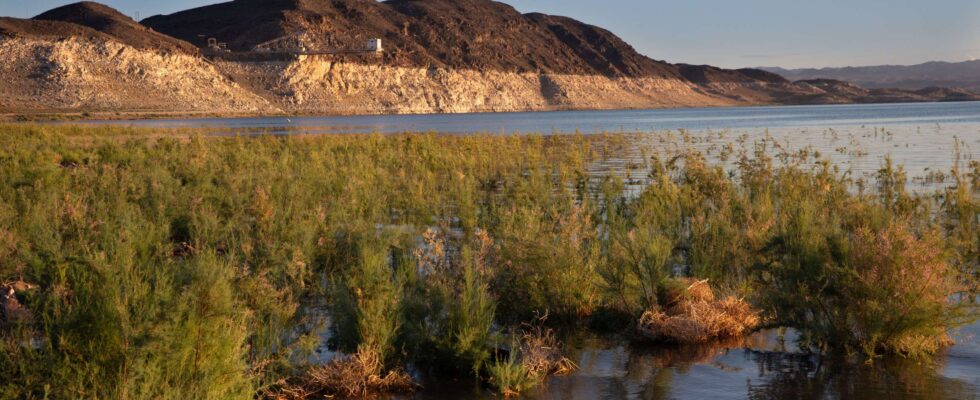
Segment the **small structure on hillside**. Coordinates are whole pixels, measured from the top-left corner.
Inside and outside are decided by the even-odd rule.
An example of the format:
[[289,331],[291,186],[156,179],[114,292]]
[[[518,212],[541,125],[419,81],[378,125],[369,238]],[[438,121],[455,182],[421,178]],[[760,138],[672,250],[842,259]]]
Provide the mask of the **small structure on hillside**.
[[379,38],[372,38],[367,40],[367,51],[372,52],[379,53],[383,53],[382,40]]
[[[362,47],[353,45],[337,48],[328,48],[315,45],[317,41],[310,37],[309,33],[305,32],[297,35],[290,35],[278,37],[255,45],[250,50],[242,51],[231,51],[224,42],[218,42],[216,38],[207,37],[207,46],[203,49],[204,53],[210,56],[239,60],[258,59],[264,60],[287,57],[302,57],[316,55],[355,55],[380,56],[384,51],[381,38],[368,38]],[[206,35],[197,35],[203,39]]]
[[217,52],[230,52],[227,46],[227,43],[223,42],[218,42],[216,38],[212,37],[207,39],[207,46],[209,50]]

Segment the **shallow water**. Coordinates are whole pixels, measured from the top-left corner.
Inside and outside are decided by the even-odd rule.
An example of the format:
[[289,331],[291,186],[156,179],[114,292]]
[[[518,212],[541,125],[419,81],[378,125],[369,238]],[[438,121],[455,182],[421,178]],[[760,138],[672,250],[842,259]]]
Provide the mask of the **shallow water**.
[[694,149],[706,155],[708,161],[734,167],[741,149],[751,154],[757,143],[764,143],[770,156],[806,152],[818,160],[827,160],[855,180],[861,180],[870,185],[888,157],[905,170],[910,190],[925,192],[940,188],[951,182],[950,171],[954,166],[957,150],[960,168],[965,169],[974,158],[974,149],[980,150],[980,122],[973,124],[955,124],[927,127],[915,125],[891,125],[887,126],[853,125],[811,127],[786,127],[766,129],[748,128],[632,133],[630,145],[611,157],[594,164],[590,172],[597,175],[612,173],[630,179],[641,179],[646,171],[630,169],[645,158],[655,154],[674,153],[686,149]]
[[878,170],[887,154],[906,168],[911,183],[921,185],[920,190],[940,187],[942,182],[935,182],[936,172],[948,172],[953,163],[954,141],[959,140],[965,161],[971,159],[971,147],[980,147],[980,102],[752,107],[505,113],[369,116],[170,119],[67,122],[74,124],[99,124],[167,128],[206,128],[220,134],[310,134],[419,131],[453,134],[482,133],[542,133],[547,134],[619,132],[634,134],[637,139],[630,154],[622,154],[596,166],[593,172],[611,172],[631,178],[628,165],[643,155],[640,150],[696,148],[716,160],[724,153],[724,145],[740,141],[751,148],[751,144],[767,137],[774,144],[790,150],[813,149],[845,171],[850,170],[854,178],[868,178]]
[[[590,167],[594,175],[613,173],[641,184],[645,172],[633,167],[655,152],[675,151],[690,148],[700,150],[713,160],[732,166],[734,161],[726,145],[748,149],[763,139],[771,149],[816,152],[856,178],[871,181],[887,155],[906,168],[912,190],[927,191],[937,189],[948,183],[940,173],[948,172],[954,163],[953,152],[958,146],[963,164],[972,159],[972,148],[980,148],[980,102],[954,103],[780,107],[432,115],[207,119],[124,121],[89,121],[83,123],[165,127],[213,128],[226,133],[328,133],[430,131],[442,133],[570,133],[626,132],[633,135],[627,147]],[[528,397],[546,399],[660,399],[744,398],[859,399],[867,398],[980,399],[980,323],[955,332],[956,345],[930,363],[887,358],[871,364],[816,356],[795,348],[791,331],[784,339],[775,331],[759,332],[744,340],[723,344],[677,347],[666,346],[634,347],[623,342],[589,338],[571,340],[568,349],[579,370],[567,376],[553,378]],[[407,398],[427,399],[496,398],[470,380],[427,382],[423,391]],[[324,348],[314,359],[325,361],[333,355]]]
[[[980,332],[980,324],[958,331],[958,344],[933,360],[917,362],[899,358],[880,359],[871,364],[850,360],[819,356],[796,348],[792,331],[782,335],[776,330],[762,331],[742,340],[706,345],[670,346],[632,346],[622,342],[591,338],[572,340],[569,345],[570,356],[579,366],[578,370],[566,376],[554,377],[526,397],[537,399],[783,399],[971,399],[980,398],[980,350],[974,336]],[[494,394],[469,381],[455,382],[427,382],[423,391],[414,395],[394,398],[433,399],[495,398]]]

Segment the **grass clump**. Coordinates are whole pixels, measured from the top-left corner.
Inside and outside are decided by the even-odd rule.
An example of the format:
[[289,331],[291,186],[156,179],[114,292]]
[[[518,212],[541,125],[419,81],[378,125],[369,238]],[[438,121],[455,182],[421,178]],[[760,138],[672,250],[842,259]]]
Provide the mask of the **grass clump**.
[[507,397],[517,396],[534,388],[540,383],[538,377],[531,375],[520,361],[518,357],[508,356],[495,359],[487,365],[487,372],[489,376],[489,383],[497,392]]

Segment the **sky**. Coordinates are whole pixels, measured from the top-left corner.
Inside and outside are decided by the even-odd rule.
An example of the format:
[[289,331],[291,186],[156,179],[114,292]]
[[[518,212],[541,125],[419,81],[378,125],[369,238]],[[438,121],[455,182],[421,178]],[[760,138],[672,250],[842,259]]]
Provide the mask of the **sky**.
[[[541,12],[572,17],[611,30],[646,55],[659,60],[726,67],[778,66],[791,68],[852,66],[887,64],[914,64],[929,61],[963,61],[980,57],[980,0],[545,0],[510,0],[505,2],[524,12]],[[168,13],[216,2],[212,0],[104,0],[103,2],[130,16],[148,17],[155,14]],[[70,0],[0,0],[0,15],[19,17],[32,16],[54,7],[74,2]]]

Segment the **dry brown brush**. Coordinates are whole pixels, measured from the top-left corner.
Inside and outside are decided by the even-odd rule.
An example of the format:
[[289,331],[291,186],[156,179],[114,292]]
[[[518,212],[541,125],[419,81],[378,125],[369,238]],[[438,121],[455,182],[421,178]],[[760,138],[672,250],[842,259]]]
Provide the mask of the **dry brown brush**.
[[577,370],[576,364],[562,355],[562,344],[553,330],[536,325],[525,330],[520,342],[520,352],[523,365],[528,374],[544,378],[551,375],[564,375]]
[[399,369],[385,371],[378,353],[368,350],[362,350],[352,355],[339,357],[324,365],[312,367],[302,375],[284,384],[268,397],[274,399],[288,400],[338,396],[346,398],[359,398],[386,393],[410,393],[420,388],[407,373]]
[[639,333],[644,337],[652,340],[682,343],[702,343],[717,339],[733,338],[742,336],[757,327],[760,322],[759,313],[743,300],[731,296],[718,300],[715,296],[707,280],[698,281],[686,279],[680,279],[686,286],[665,290],[667,301],[663,307],[656,306],[641,315],[638,325]]

